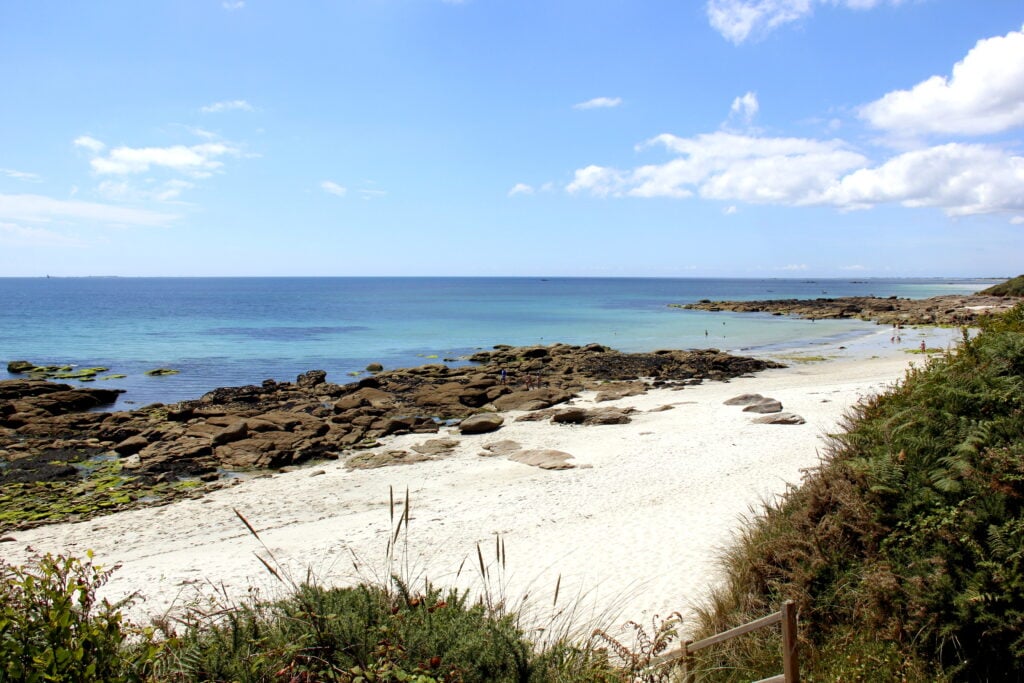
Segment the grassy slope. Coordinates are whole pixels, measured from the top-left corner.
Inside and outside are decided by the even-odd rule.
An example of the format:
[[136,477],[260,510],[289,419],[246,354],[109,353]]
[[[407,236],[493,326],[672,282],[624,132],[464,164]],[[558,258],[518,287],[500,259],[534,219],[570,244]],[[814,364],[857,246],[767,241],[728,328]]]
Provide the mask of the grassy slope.
[[[1024,680],[1024,307],[1022,303],[1005,316],[987,323],[985,331],[958,352],[910,372],[900,387],[858,408],[848,420],[846,432],[834,437],[822,466],[750,524],[725,559],[729,584],[710,599],[701,619],[705,635],[774,611],[783,598],[799,601],[806,680]],[[744,640],[708,656],[706,680],[739,680],[779,673],[778,635]]]
[[1024,297],[1024,275],[1020,275],[1007,281],[981,291],[979,294],[998,296],[1005,296]]

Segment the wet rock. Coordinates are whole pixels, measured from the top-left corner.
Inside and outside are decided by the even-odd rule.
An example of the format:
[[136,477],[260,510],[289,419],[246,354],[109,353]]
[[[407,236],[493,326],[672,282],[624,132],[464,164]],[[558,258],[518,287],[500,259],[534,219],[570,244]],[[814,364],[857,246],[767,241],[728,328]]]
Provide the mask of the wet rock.
[[137,453],[149,445],[149,441],[145,438],[136,435],[128,438],[115,445],[113,450],[122,456],[129,456]]
[[306,389],[312,389],[320,385],[324,384],[326,377],[326,372],[322,370],[311,370],[297,376],[296,383],[299,388]]

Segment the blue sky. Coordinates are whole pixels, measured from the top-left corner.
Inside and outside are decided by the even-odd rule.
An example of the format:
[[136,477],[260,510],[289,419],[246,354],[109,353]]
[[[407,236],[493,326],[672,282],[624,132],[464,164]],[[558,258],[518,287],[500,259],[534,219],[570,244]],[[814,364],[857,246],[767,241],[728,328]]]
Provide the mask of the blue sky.
[[6,0],[0,8],[0,275],[520,275],[738,277],[1007,276],[1024,272],[1024,6],[1019,0],[607,0],[324,0],[295,3],[266,0],[83,1]]

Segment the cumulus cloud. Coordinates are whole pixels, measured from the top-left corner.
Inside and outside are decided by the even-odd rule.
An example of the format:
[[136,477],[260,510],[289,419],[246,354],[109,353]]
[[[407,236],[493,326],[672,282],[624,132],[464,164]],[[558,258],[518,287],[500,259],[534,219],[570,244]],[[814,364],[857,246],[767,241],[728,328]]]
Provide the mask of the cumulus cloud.
[[639,147],[662,146],[678,156],[666,162],[623,170],[593,165],[577,170],[566,190],[601,197],[661,197],[682,198],[694,196],[724,201],[795,206],[826,205],[845,210],[862,209],[893,203],[908,207],[936,207],[953,216],[998,213],[1018,214],[1024,212],[1024,158],[990,146],[952,143],[903,153],[873,167],[868,158],[839,140],[757,137],[718,132],[689,138],[660,135]]
[[100,203],[72,200],[62,200],[36,194],[0,194],[0,220],[15,222],[85,221],[107,225],[132,226],[164,226],[175,220],[177,216],[171,214],[143,209],[129,208]]
[[612,108],[620,106],[622,103],[622,98],[618,97],[598,97],[572,105],[574,109],[583,109],[581,110],[600,108]]
[[101,175],[121,175],[145,173],[154,167],[161,167],[199,178],[209,176],[223,167],[223,162],[219,161],[218,157],[238,154],[238,150],[228,144],[215,142],[189,146],[178,145],[167,147],[153,147],[133,148],[124,146],[111,149],[108,155],[94,158],[90,162],[94,171]]
[[523,195],[529,195],[535,192],[534,188],[530,185],[523,183],[517,183],[508,191],[507,196],[511,197],[522,194]]
[[730,119],[739,121],[746,125],[751,125],[759,110],[759,103],[755,92],[749,91],[742,96],[739,96],[734,99],[730,108]]
[[874,168],[860,169],[842,178],[822,194],[821,202],[845,208],[865,208],[884,203],[898,203],[907,207],[935,207],[943,209],[950,216],[960,216],[1001,212],[1024,213],[1024,157],[1012,155],[998,148],[981,145],[951,143],[903,153]]
[[233,11],[238,10],[244,8],[245,4],[244,0],[225,0],[222,4],[223,8],[229,11]]
[[974,135],[996,133],[1024,125],[1024,29],[978,41],[962,60],[954,65],[951,76],[933,76],[909,89],[891,92],[860,109],[860,116],[876,128],[904,134],[919,134],[926,133]]
[[338,196],[345,196],[348,192],[347,188],[329,180],[325,180],[320,183],[321,189],[330,194]]
[[234,110],[243,111],[254,111],[254,107],[245,100],[234,100],[222,101],[201,107],[200,111],[203,113],[221,113]]
[[99,154],[106,146],[104,143],[90,136],[84,135],[77,138],[73,141],[73,145],[76,147],[82,148],[94,154]]
[[892,4],[900,4],[905,0],[710,0],[707,4],[707,15],[711,26],[730,42],[740,44],[753,37],[762,36],[783,25],[797,21],[811,14],[815,4],[821,3],[844,6],[853,9],[862,10],[872,8],[887,1]]

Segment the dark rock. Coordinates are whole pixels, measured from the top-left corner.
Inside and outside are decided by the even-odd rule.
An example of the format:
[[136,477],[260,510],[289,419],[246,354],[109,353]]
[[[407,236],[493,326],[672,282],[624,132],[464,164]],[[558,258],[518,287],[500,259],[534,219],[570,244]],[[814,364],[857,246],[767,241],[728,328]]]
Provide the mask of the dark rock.
[[379,363],[374,362],[367,365],[366,367],[366,371],[371,372],[380,372],[384,370],[383,365]]
[[128,438],[115,445],[113,450],[122,456],[132,455],[139,452],[144,448],[149,445],[149,441],[145,438],[136,435]]
[[324,383],[326,378],[326,372],[322,370],[310,370],[298,376],[296,380],[298,387],[305,389],[311,389]]
[[32,363],[24,360],[10,361],[7,366],[7,371],[12,374],[18,374],[31,371],[36,365]]

